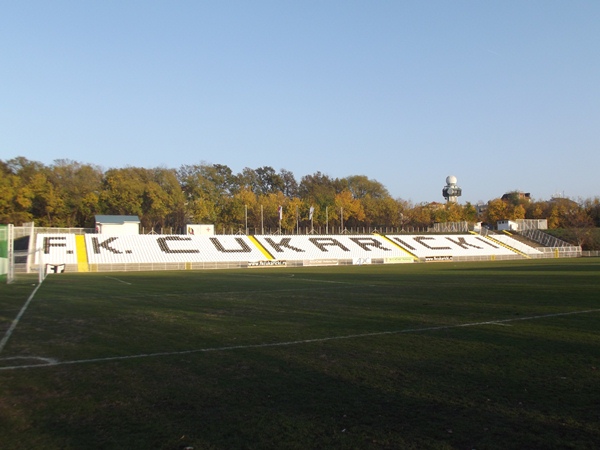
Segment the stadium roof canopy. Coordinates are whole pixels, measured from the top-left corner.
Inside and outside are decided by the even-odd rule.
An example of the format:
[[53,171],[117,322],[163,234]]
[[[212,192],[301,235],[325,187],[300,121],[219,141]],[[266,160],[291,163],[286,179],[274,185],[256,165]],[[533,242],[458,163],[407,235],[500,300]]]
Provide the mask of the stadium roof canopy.
[[136,215],[95,215],[95,223],[108,224],[114,224],[135,223],[140,223],[140,218]]

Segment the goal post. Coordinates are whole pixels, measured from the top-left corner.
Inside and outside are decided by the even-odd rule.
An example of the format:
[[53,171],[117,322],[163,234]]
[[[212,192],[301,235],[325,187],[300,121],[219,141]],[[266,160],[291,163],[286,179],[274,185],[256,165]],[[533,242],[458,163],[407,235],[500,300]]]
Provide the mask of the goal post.
[[0,274],[1,280],[6,279],[7,284],[18,283],[40,284],[45,278],[45,265],[43,259],[43,253],[41,248],[36,249],[32,240],[34,236],[25,237],[26,245],[15,245],[14,228],[11,224],[8,225],[0,225]]
[[7,282],[10,282],[8,273],[9,265],[9,228],[12,229],[12,225],[0,225],[0,280],[6,279]]
[[7,277],[7,283],[18,283],[39,284],[45,279],[46,273],[46,265],[43,260],[43,252],[41,248],[31,250],[17,250],[13,251],[12,259],[9,261],[9,265]]

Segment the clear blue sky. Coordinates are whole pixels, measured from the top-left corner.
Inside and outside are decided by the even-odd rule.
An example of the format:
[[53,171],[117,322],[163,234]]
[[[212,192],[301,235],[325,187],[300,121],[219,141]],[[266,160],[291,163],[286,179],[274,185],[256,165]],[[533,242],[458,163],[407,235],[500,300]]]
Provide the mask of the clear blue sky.
[[378,1],[327,0],[217,1],[18,1],[3,1],[0,14],[0,160],[21,156],[48,164],[57,159],[69,159],[108,168],[130,166],[177,168],[184,164],[227,164],[234,172],[264,166],[289,170],[298,178],[320,171],[334,177],[365,175],[384,184],[393,196],[416,202],[443,201],[441,193],[447,175],[455,175],[463,192],[462,202],[488,201],[514,189],[529,192],[535,200],[549,199],[557,192],[574,199],[600,196],[600,0]]

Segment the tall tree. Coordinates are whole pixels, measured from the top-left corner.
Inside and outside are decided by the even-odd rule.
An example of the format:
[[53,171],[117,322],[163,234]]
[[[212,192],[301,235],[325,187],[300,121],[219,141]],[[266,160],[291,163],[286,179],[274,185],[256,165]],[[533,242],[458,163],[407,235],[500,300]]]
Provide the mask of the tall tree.
[[477,221],[478,221],[478,213],[476,207],[469,202],[467,202],[463,207],[462,216],[461,220],[468,221],[466,222],[473,223]]
[[294,232],[299,225],[303,218],[301,217],[304,206],[302,200],[297,197],[290,198],[286,197],[283,208],[282,228],[290,232]]
[[190,223],[206,223],[219,224],[219,218],[224,205],[225,198],[230,194],[230,190],[234,183],[233,176],[230,177],[230,173],[225,166],[214,166],[203,164],[198,165],[190,165],[182,166],[178,172],[178,177],[185,196],[186,206],[186,214]]
[[497,198],[488,202],[487,208],[485,212],[485,222],[494,225],[501,220],[509,220],[513,218],[510,215],[510,208],[508,203],[504,201],[499,198]]
[[586,212],[593,222],[595,227],[600,227],[600,197],[593,197],[595,198],[586,199],[583,203],[583,207],[585,208]]
[[33,217],[37,219],[36,224],[43,227],[64,227],[68,225],[64,219],[66,206],[64,201],[55,187],[53,183],[49,180],[47,171],[45,170],[37,173],[31,177],[27,186],[31,194],[31,213]]
[[[45,226],[48,224],[47,215],[49,212],[44,206],[44,184],[47,180],[46,172],[48,167],[39,162],[29,160],[23,157],[16,157],[3,163],[3,171],[8,179],[0,184],[4,184],[5,194],[12,199],[11,204],[7,204],[4,213],[11,222],[18,223],[33,221],[37,224]],[[52,194],[49,197],[51,203],[54,203]]]
[[[262,224],[264,224],[265,232],[278,230],[279,224],[279,207],[285,208],[287,202],[285,197],[282,192],[274,192],[263,195],[259,195],[257,200],[260,207],[262,207]],[[287,221],[287,211],[285,215]],[[282,218],[282,228],[283,226],[283,216]]]
[[285,196],[291,199],[299,196],[298,187],[298,183],[293,173],[290,171],[284,169],[280,169],[279,176],[283,183],[283,188],[282,190]]
[[246,233],[246,225],[251,235],[260,225],[260,213],[257,207],[257,197],[250,189],[244,188],[234,194],[229,203],[226,213],[227,219],[224,226],[230,227],[238,231]]
[[337,179],[333,179],[329,176],[320,172],[317,172],[311,175],[306,175],[302,177],[299,186],[299,194],[301,198],[321,204],[331,203],[337,193],[341,192],[344,184]]
[[245,167],[242,172],[236,175],[236,182],[239,189],[245,189],[250,191],[256,194],[260,193],[260,183],[257,175],[254,169],[248,168],[250,167]]
[[99,167],[63,159],[56,160],[49,170],[48,176],[59,196],[63,199],[65,208],[61,212],[60,221],[69,227],[94,227],[94,216],[98,210],[98,202],[102,183],[103,173]]
[[342,180],[355,199],[362,199],[368,196],[375,199],[380,199],[390,197],[388,190],[378,181],[369,179],[367,176],[361,175],[353,175]]
[[152,228],[158,227],[162,228],[169,227],[178,230],[182,230],[185,224],[185,201],[184,196],[177,178],[176,171],[172,169],[160,168],[155,168],[147,171],[146,175],[143,206],[145,220],[149,223]]
[[432,225],[434,221],[434,208],[432,208],[431,204],[423,203],[411,207],[413,208],[406,211],[407,218],[405,222],[407,226],[412,227],[423,228],[428,227]]
[[264,166],[256,169],[255,171],[259,184],[258,189],[258,193],[263,195],[275,193],[280,192],[284,192],[285,187],[283,178],[270,166]]
[[0,223],[9,223],[19,225],[26,222],[29,222],[34,218],[30,210],[32,202],[31,200],[32,194],[30,189],[28,189],[23,178],[14,172],[14,168],[7,163],[0,161]]
[[353,197],[352,193],[348,190],[344,190],[335,196],[335,201],[336,213],[338,209],[340,212],[339,220],[340,226],[347,227],[345,226],[357,227],[365,218],[364,208],[363,207],[360,200]]
[[314,207],[313,222],[315,226],[320,226],[329,224],[339,219],[339,216],[335,206],[335,198],[337,194],[343,190],[343,183],[338,179],[334,179],[327,175],[319,172],[310,175],[306,175],[301,178],[298,190],[300,197],[308,207]]
[[141,173],[144,169],[128,167],[121,169],[110,169],[105,173],[99,197],[100,207],[101,212],[105,214],[126,215],[138,215],[142,218],[144,210],[143,201],[144,203],[145,180]]
[[20,156],[9,160],[5,163],[10,172],[18,176],[26,183],[36,174],[45,170],[46,166],[40,162],[28,160],[27,158]]

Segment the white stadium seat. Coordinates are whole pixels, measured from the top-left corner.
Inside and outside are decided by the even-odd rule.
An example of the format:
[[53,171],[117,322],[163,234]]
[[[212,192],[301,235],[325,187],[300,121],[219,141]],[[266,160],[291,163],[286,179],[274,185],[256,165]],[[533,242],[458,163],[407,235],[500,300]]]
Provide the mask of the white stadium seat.
[[167,263],[186,262],[218,262],[241,261],[257,261],[266,259],[259,249],[255,247],[247,236],[220,235],[216,236],[201,235],[197,236],[179,235],[146,235],[110,236],[89,234],[85,236],[89,264],[116,263],[148,263],[163,262]]
[[[74,234],[37,234],[36,247],[41,249],[42,257],[44,264],[77,264],[77,257],[76,240]],[[35,264],[39,264],[39,256],[36,252],[36,259]]]
[[[260,235],[252,237],[233,235],[134,235],[112,236],[100,234],[86,234],[84,249],[83,241],[79,241],[80,253],[87,252],[87,263],[119,265],[128,264],[246,263],[263,262],[270,260],[308,262],[350,260],[354,264],[377,262],[409,262],[415,259],[428,260],[438,260],[458,258],[488,259],[498,257],[521,257],[523,253],[532,254],[538,251],[530,247],[524,249],[522,244],[508,236],[495,236],[496,241],[472,234],[427,235]],[[38,248],[42,247],[45,264],[77,264],[77,242],[74,234],[40,234],[37,238]]]
[[541,255],[542,253],[541,251],[533,247],[519,241],[507,235],[498,234],[494,234],[489,237],[490,239],[498,241],[518,251],[527,255]]
[[517,253],[482,236],[469,234],[457,235],[453,234],[451,235],[389,235],[386,236],[411,253],[420,258],[467,257],[513,256]]
[[279,236],[261,235],[255,237],[260,244],[276,259],[285,260],[308,260],[331,259],[373,259],[407,257],[406,252],[381,236],[375,235],[307,235]]

